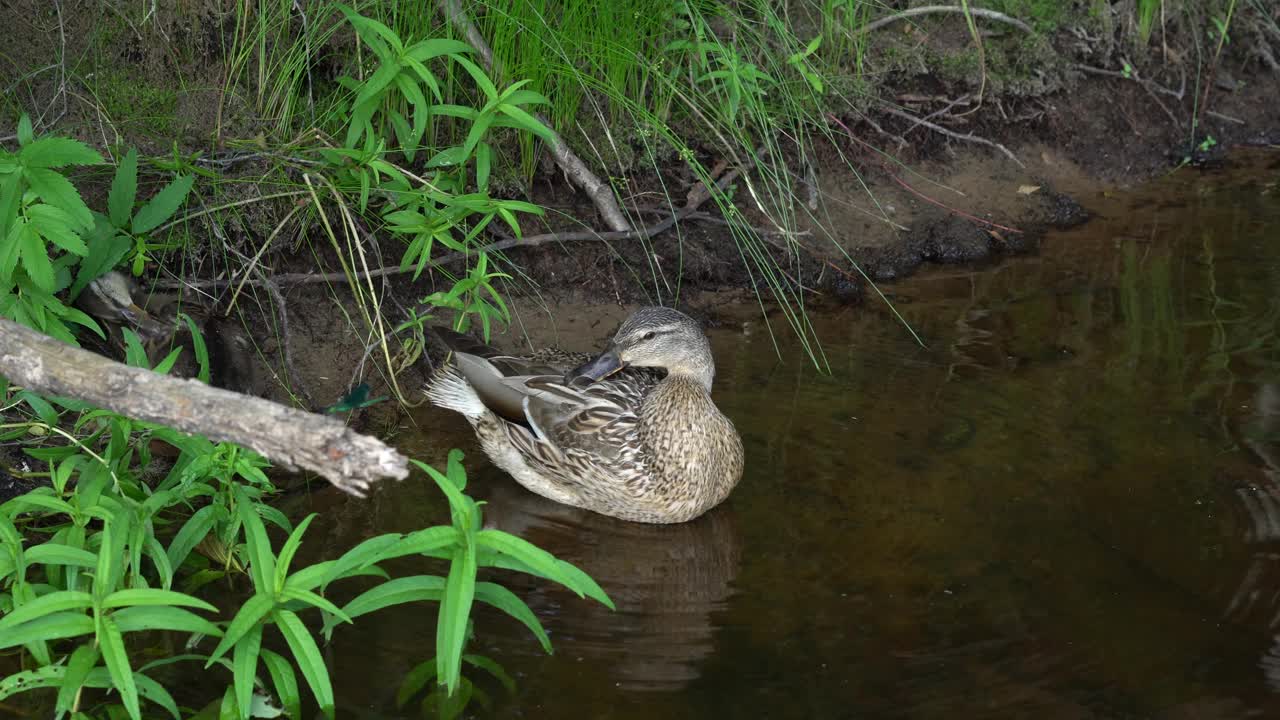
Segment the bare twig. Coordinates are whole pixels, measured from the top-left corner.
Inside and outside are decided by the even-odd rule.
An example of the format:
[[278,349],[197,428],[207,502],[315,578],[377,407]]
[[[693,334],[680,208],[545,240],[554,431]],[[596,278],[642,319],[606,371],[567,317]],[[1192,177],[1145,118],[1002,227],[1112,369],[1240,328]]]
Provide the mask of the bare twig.
[[[616,232],[632,232],[632,226],[626,219],[617,203],[611,186],[599,178],[569,147],[562,137],[552,127],[550,122],[538,113],[533,116],[550,131],[552,138],[549,148],[556,163],[592,200],[608,226]],[[501,69],[495,67],[495,58],[487,43],[461,6],[459,0],[438,0],[439,7],[448,20],[463,33],[467,40],[480,54],[482,60],[491,73],[500,74]]]
[[891,107],[886,107],[884,111],[890,114],[924,126],[936,132],[956,139],[988,146],[998,150],[1020,167],[1025,168],[1024,164],[1009,150],[1003,145],[971,133],[967,134],[957,132],[927,121]]
[[1176,92],[1158,83],[1138,76],[1136,72],[1127,73],[1081,64],[1075,64],[1076,68],[1084,72],[1097,75],[1120,78],[1136,82],[1146,87],[1153,92],[1169,96],[1181,101],[1185,93],[1185,76],[1184,80],[1184,87]]
[[[966,13],[966,8],[959,6],[946,6],[934,5],[913,8],[882,18],[867,24],[853,34],[866,34],[882,27],[911,17],[928,14],[962,14]],[[975,17],[980,17],[1012,25],[1027,33],[1034,33],[1033,29],[1023,21],[996,11],[978,8],[967,8],[968,13]]]
[[1244,120],[1218,112],[1210,110],[1206,114],[1212,117],[1228,122],[1243,125],[1247,123]]
[[38,394],[75,398],[142,421],[162,424],[186,433],[203,435],[216,442],[231,442],[248,447],[288,469],[299,467],[318,473],[344,491],[362,498],[373,482],[384,476],[402,479],[408,475],[407,458],[379,440],[352,431],[335,418],[302,411],[266,400],[212,387],[195,380],[184,380],[117,363],[97,354],[68,345],[6,319],[0,318],[0,375]]

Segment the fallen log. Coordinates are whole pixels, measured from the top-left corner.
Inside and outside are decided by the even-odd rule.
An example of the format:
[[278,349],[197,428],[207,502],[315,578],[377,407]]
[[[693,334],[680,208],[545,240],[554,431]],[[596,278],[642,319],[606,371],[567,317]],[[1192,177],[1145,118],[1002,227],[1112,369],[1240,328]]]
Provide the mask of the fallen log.
[[407,458],[379,440],[353,431],[335,418],[302,411],[264,399],[215,388],[195,380],[175,378],[118,363],[100,355],[72,346],[0,317],[0,375],[36,394],[76,399],[139,420],[165,425],[183,432],[205,436],[215,442],[230,442],[252,449],[288,471],[300,468],[316,472],[347,493],[363,498],[371,483],[385,476],[400,480],[408,475]]

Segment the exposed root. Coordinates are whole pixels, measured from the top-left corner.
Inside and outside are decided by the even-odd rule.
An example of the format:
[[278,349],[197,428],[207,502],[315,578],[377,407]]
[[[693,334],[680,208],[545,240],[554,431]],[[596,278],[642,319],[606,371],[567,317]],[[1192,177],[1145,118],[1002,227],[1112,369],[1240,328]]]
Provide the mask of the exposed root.
[[1025,169],[1025,165],[1007,148],[1003,145],[971,133],[967,134],[957,132],[891,107],[886,107],[885,112],[923,126],[940,134],[957,139],[991,147],[999,151],[1020,167]]
[[[913,8],[879,19],[868,24],[854,34],[864,34],[907,18],[928,14],[965,14],[966,8],[959,6],[948,6],[934,5]],[[1020,20],[996,11],[978,8],[967,8],[968,13],[974,17],[980,17],[1012,25],[1029,34],[1034,32],[1030,26]]]

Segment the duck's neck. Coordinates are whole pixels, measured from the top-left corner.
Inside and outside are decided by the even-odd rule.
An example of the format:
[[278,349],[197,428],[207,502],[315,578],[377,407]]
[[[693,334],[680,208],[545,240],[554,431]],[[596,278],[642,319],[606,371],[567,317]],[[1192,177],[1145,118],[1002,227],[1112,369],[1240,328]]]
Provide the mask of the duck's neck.
[[678,367],[668,368],[667,380],[676,380],[701,386],[706,393],[710,395],[714,379],[714,366],[709,363],[705,363],[696,368],[688,368]]

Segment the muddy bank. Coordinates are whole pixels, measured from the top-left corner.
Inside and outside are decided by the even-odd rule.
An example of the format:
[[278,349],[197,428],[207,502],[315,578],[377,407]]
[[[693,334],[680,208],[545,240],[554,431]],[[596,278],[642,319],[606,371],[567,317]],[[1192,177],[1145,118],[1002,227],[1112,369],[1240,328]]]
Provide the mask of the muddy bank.
[[[1007,149],[1012,157],[981,141],[956,139],[894,117],[845,123],[859,138],[837,137],[837,146],[822,148],[812,160],[812,184],[784,210],[797,219],[799,232],[792,245],[749,200],[739,205],[777,264],[801,290],[840,302],[857,302],[865,295],[865,278],[884,283],[910,274],[923,264],[975,263],[1035,250],[1044,232],[1084,223],[1108,194],[1135,188],[1169,173],[1223,168],[1233,151],[1275,147],[1280,141],[1280,76],[1238,68],[1233,90],[1212,93],[1213,112],[1202,115],[1197,144],[1190,146],[1188,122],[1193,115],[1191,91],[1184,91],[1185,107],[1155,97],[1138,81],[1078,73],[1072,86],[1039,98],[1004,101],[997,98],[963,132]],[[587,289],[599,298],[639,299],[655,290],[642,276],[678,264],[685,286],[703,290],[758,287],[762,284],[745,265],[729,232],[716,221],[693,222],[644,244],[600,246],[587,243],[524,250],[511,254],[545,288]],[[591,218],[591,207],[562,186],[543,187],[539,199]],[[876,144],[896,154],[892,161],[879,154]],[[1176,112],[1182,120],[1173,123],[1166,112]]]

